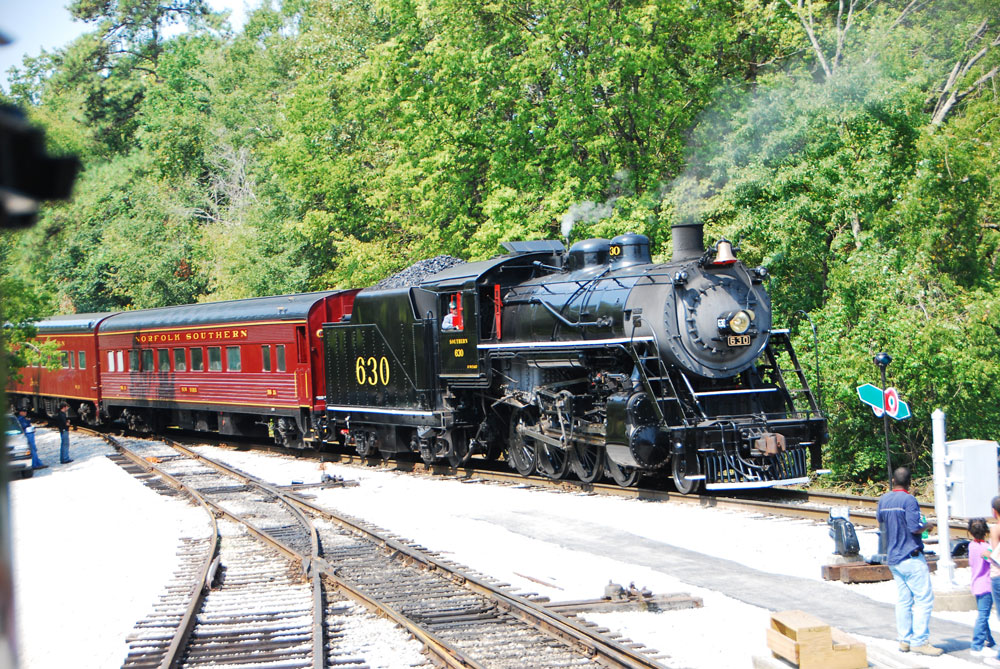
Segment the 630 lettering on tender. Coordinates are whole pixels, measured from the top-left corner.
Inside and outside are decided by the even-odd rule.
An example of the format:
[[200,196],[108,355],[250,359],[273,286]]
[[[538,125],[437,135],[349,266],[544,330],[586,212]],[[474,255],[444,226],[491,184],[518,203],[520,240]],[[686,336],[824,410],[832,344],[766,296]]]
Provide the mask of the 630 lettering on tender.
[[379,358],[360,356],[356,358],[355,369],[357,383],[362,386],[367,385],[374,386],[381,385],[385,386],[389,384],[390,378],[390,370],[388,358],[383,356]]

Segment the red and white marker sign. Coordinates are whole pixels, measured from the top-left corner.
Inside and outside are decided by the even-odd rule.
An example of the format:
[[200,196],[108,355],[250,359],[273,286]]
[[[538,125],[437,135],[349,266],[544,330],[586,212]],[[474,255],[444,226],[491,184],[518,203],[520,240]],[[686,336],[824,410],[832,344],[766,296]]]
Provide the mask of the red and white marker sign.
[[900,405],[900,401],[897,390],[892,387],[885,389],[884,396],[884,404],[886,413],[892,418],[896,418],[899,412]]

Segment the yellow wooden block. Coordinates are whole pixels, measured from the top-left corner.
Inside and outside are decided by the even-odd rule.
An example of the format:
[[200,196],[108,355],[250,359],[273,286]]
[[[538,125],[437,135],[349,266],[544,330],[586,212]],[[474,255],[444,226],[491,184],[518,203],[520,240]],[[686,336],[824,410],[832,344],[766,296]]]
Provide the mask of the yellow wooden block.
[[771,618],[771,626],[782,634],[799,643],[819,643],[825,646],[830,645],[832,641],[830,626],[814,616],[802,611],[793,610],[776,613]]
[[865,645],[839,630],[830,627],[814,616],[801,611],[787,611],[774,614],[771,619],[771,626],[767,631],[767,644],[774,654],[795,664],[801,669],[865,669],[868,665]]

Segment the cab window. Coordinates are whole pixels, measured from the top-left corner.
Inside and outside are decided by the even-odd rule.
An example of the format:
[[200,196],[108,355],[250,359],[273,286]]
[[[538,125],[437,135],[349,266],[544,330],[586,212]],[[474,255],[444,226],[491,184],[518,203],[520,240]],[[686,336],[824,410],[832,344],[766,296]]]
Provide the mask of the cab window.
[[464,323],[462,306],[461,293],[455,293],[446,296],[444,308],[445,308],[445,315],[442,320],[441,327],[442,331],[454,330],[459,331],[464,330]]

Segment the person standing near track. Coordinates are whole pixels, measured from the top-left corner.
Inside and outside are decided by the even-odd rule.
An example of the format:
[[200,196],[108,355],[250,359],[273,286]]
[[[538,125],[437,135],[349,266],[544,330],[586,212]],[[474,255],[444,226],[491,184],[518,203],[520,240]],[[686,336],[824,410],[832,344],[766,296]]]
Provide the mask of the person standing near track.
[[[998,521],[989,526],[989,538],[990,552],[988,553],[989,571],[991,579],[991,591],[998,617],[1000,617],[1000,562],[996,559],[1000,554],[1000,496],[995,496],[991,502],[993,520]],[[994,657],[986,657],[984,661],[985,666],[1000,667],[1000,654]]]
[[69,406],[66,402],[60,403],[59,412],[56,414],[55,421],[60,433],[60,464],[67,464],[74,461],[69,456],[69,434],[70,422],[68,414]]
[[971,576],[970,591],[976,598],[978,615],[974,625],[971,649],[972,653],[992,657],[996,657],[995,642],[989,627],[989,617],[993,603],[990,554],[991,550],[987,537],[990,531],[985,518],[977,518],[969,521],[968,530],[973,539],[968,546],[968,557]]
[[30,452],[33,469],[41,469],[46,467],[38,456],[35,440],[35,429],[27,415],[27,411],[24,407],[17,411],[16,419],[26,439]]
[[914,652],[931,656],[941,655],[943,650],[929,644],[929,623],[934,601],[928,565],[923,551],[922,532],[932,527],[932,523],[922,523],[918,501],[909,492],[911,473],[907,467],[899,467],[892,474],[892,490],[880,497],[877,508],[877,519],[885,539],[887,562],[897,587],[897,600],[895,606],[899,651],[904,652]]

